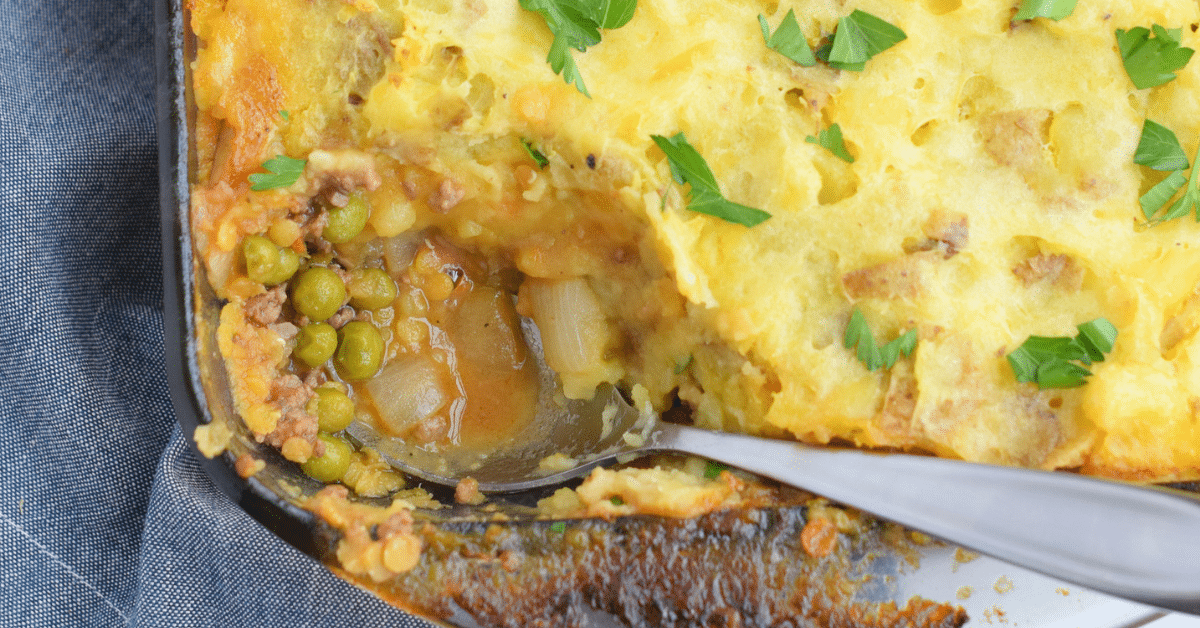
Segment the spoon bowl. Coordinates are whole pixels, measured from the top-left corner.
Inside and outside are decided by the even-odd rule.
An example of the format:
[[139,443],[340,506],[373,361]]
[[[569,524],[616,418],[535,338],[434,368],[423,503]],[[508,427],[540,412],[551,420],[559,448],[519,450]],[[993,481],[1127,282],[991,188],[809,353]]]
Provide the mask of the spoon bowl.
[[417,445],[381,434],[368,424],[357,421],[347,429],[348,434],[363,445],[373,448],[393,467],[426,481],[453,487],[466,476],[475,479],[483,493],[513,493],[561,483],[625,455],[638,456],[636,445],[643,443],[658,419],[650,409],[639,414],[611,384],[601,384],[591,400],[566,399],[561,393],[556,374],[545,362],[540,333],[531,319],[521,317],[521,329],[528,348],[528,359],[534,360],[538,374],[538,397],[533,419],[511,438],[495,444],[489,451],[462,449],[452,445]]
[[542,399],[534,420],[514,438],[489,452],[459,452],[451,448],[441,450],[415,446],[380,434],[366,424],[355,422],[346,431],[363,445],[373,448],[393,467],[430,482],[452,487],[467,476],[475,479],[482,493],[514,493],[561,483],[589,472],[594,468],[628,456],[636,458],[649,452],[630,443],[642,443],[658,423],[657,417],[638,413],[625,401],[620,392],[610,385],[601,385],[593,399],[587,401]]

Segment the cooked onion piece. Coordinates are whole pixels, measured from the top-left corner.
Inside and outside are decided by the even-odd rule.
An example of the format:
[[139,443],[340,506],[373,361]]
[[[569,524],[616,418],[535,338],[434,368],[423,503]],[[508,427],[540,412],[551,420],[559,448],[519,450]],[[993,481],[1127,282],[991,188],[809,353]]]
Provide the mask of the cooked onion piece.
[[611,330],[599,300],[583,277],[561,280],[531,279],[523,285],[522,294],[527,296],[532,318],[541,332],[543,349],[547,365],[559,374],[567,398],[580,399],[590,398],[598,384],[605,382],[615,382],[620,375],[620,369],[604,357],[611,343]]
[[365,387],[377,411],[381,426],[393,435],[402,435],[419,423],[427,420],[447,406],[456,394],[447,372],[427,355],[401,355],[394,359],[372,379],[365,383]]

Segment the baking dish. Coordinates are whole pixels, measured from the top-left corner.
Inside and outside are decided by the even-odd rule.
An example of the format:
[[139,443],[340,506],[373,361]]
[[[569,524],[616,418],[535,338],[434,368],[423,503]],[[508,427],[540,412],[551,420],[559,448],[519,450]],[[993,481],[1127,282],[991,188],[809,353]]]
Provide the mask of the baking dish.
[[[680,600],[676,592],[714,583],[712,575],[740,569],[729,549],[713,553],[704,543],[720,545],[735,537],[748,520],[757,531],[748,547],[761,549],[769,542],[786,543],[797,554],[796,538],[805,518],[805,494],[780,492],[775,506],[738,513],[724,513],[684,522],[644,518],[580,524],[575,535],[599,538],[604,551],[616,559],[595,569],[572,572],[572,584],[546,594],[518,599],[488,597],[485,578],[465,597],[436,608],[430,604],[446,587],[459,588],[460,582],[442,581],[426,590],[424,600],[415,601],[413,579],[384,583],[357,582],[392,602],[461,625],[532,621],[574,613],[598,623],[627,621],[637,625],[711,623],[783,600],[807,596],[813,604],[784,609],[784,615],[802,616],[816,623],[884,624],[908,619],[928,625],[952,625],[966,619],[947,604],[916,604],[899,613],[877,603],[907,601],[904,586],[862,587],[854,596],[840,596],[831,582],[859,579],[870,573],[883,582],[910,563],[923,567],[894,581],[924,580],[937,558],[954,557],[954,549],[886,538],[895,529],[875,526],[864,542],[827,563],[808,561],[777,581],[764,570],[744,570],[736,588],[761,590],[765,598],[729,600],[724,591],[704,601]],[[338,570],[334,548],[340,534],[298,504],[321,488],[271,450],[256,443],[244,430],[232,410],[213,336],[218,301],[191,260],[191,244],[184,214],[192,163],[187,64],[193,43],[186,35],[186,13],[179,7],[159,4],[160,134],[163,139],[162,193],[167,337],[179,340],[168,348],[172,393],[184,432],[190,435],[199,424],[221,423],[236,435],[230,450],[217,459],[201,461],[216,484],[254,518],[306,553]],[[452,549],[436,559],[460,578],[483,565],[494,570],[505,552],[547,550],[541,569],[558,564],[573,567],[585,562],[582,556],[554,547],[547,534],[548,523],[531,520],[521,507],[537,496],[517,496],[501,510],[515,519],[503,526],[510,534],[497,542],[481,540],[492,513],[459,508],[449,513],[425,513]],[[686,563],[690,568],[673,570],[680,580],[670,581],[667,572],[651,570],[633,577],[626,573],[626,560],[646,553]],[[251,451],[266,463],[265,469],[247,481],[234,470],[239,454]],[[552,579],[544,575],[526,583],[530,589]],[[704,550],[686,558],[680,548],[698,548]],[[649,536],[659,539],[647,545],[631,541]],[[759,567],[772,566],[772,561],[764,557]],[[487,616],[499,608],[505,617]],[[984,559],[969,564],[988,565]]]

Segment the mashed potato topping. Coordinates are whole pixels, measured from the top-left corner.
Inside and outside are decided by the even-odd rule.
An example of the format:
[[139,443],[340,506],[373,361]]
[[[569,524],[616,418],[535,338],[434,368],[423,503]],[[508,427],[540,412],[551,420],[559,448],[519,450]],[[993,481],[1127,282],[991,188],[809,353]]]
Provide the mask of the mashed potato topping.
[[[632,19],[574,58],[591,98],[557,77],[545,59],[553,40],[544,20],[512,0],[192,1],[192,19],[200,45],[193,69],[200,171],[192,199],[197,248],[217,292],[228,301],[219,338],[248,427],[301,463],[323,451],[310,402],[317,387],[343,378],[332,364],[309,371],[290,357],[306,320],[291,315],[288,293],[247,277],[244,238],[260,234],[301,257],[300,267],[381,268],[397,283],[396,299],[384,308],[349,307],[346,315],[380,330],[383,374],[393,364],[430,372],[439,393],[394,435],[431,442],[504,432],[492,414],[523,399],[519,346],[500,367],[486,347],[511,345],[517,313],[530,316],[548,336],[578,334],[579,346],[546,350],[568,396],[586,396],[601,381],[643,385],[658,410],[681,398],[703,428],[918,451],[965,459],[1156,481],[1200,478],[1200,227],[1190,217],[1146,228],[1137,199],[1164,175],[1132,162],[1147,117],[1175,132],[1190,157],[1200,134],[1200,71],[1193,61],[1166,85],[1138,90],[1126,74],[1113,32],[1157,24],[1180,29],[1183,46],[1199,44],[1197,4],[1179,1],[1081,3],[1065,20],[1012,21],[1013,0],[864,0],[847,3],[641,0]],[[856,8],[901,27],[908,38],[869,60],[861,72],[798,64],[765,46],[757,15],[775,26],[790,9],[813,48]],[[1114,349],[1078,389],[1045,389],[1017,381],[1005,357],[1030,336],[1071,336],[1078,324],[1102,316],[1120,333]],[[687,210],[688,190],[673,181],[668,160],[650,137],[682,132],[704,158],[727,199],[771,213],[771,219],[749,228]],[[916,350],[889,369],[869,371],[841,341],[855,306],[883,342],[916,328]],[[252,192],[248,178],[278,154],[305,161],[303,173],[292,185]],[[330,213],[353,197],[370,207],[364,228],[345,243],[324,238]],[[360,420],[377,421],[384,401],[367,384],[348,384]],[[805,140],[835,124],[842,130],[852,164]],[[633,475],[602,484],[629,496],[648,495]],[[696,486],[706,503],[719,504],[732,493]],[[474,322],[488,320],[510,331],[480,336]],[[520,295],[513,311],[503,295]]]

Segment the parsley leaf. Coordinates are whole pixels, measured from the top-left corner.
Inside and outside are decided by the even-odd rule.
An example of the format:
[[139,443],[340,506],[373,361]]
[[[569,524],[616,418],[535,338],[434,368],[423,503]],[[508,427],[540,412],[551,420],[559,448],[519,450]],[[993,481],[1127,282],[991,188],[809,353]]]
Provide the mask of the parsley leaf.
[[583,2],[590,11],[586,15],[596,23],[601,29],[614,29],[625,25],[633,17],[637,4],[637,0],[601,0],[597,2]]
[[1180,171],[1176,171],[1154,186],[1139,198],[1139,203],[1147,221],[1151,221],[1153,217],[1178,191],[1187,181],[1187,177]]
[[1180,42],[1181,29],[1168,30],[1155,24],[1151,29],[1136,27],[1127,32],[1120,29],[1116,30],[1116,38],[1127,74],[1138,89],[1144,89],[1164,84],[1176,78],[1175,72],[1186,65],[1194,53],[1193,49],[1181,47]]
[[907,38],[903,30],[873,15],[860,10],[855,10],[849,16],[840,18],[828,57],[830,64],[840,64],[843,69],[849,69],[857,64],[863,64],[871,58]]
[[554,72],[563,76],[564,80],[568,85],[574,84],[581,93],[590,99],[590,95],[573,57],[568,49],[569,41],[562,37],[556,37],[547,56],[547,60]]
[[[1191,174],[1186,180],[1181,170],[1174,172],[1140,197],[1139,201],[1143,214],[1151,226],[1179,218],[1194,210],[1196,219],[1200,223],[1200,180],[1197,176],[1195,158],[1193,158]],[[1185,179],[1187,184],[1185,192],[1159,218],[1153,218],[1183,186]],[[1198,157],[1200,157],[1200,147],[1198,147]]]
[[1043,17],[1058,21],[1072,14],[1077,4],[1077,0],[1023,0],[1017,13],[1013,17],[1011,21],[1030,20],[1036,17]]
[[1184,195],[1178,199],[1171,207],[1161,218],[1158,222],[1163,222],[1184,216],[1194,210],[1196,214],[1197,221],[1200,222],[1200,190],[1197,186],[1198,177],[1194,167]]
[[1030,336],[1022,345],[1008,355],[1007,359],[1018,382],[1036,382],[1040,388],[1068,388],[1081,386],[1092,373],[1085,366],[1104,361],[1104,354],[1112,351],[1118,332],[1114,325],[1105,318],[1098,318],[1077,326],[1078,334],[1075,338]]
[[252,185],[250,190],[259,191],[288,187],[295,183],[304,171],[306,160],[292,158],[282,155],[278,155],[263,164],[263,168],[267,170],[272,174],[257,173],[249,175],[248,180]]
[[695,212],[710,215],[732,223],[740,224],[747,227],[753,227],[769,218],[770,214],[762,210],[733,202],[722,197],[719,193],[705,190],[698,193],[693,189],[692,195],[688,205],[688,209]]
[[529,140],[522,138],[521,143],[528,154],[538,166],[538,167],[543,169],[550,164],[547,157],[537,149],[533,148],[532,144]]
[[1188,159],[1175,134],[1169,129],[1164,126],[1147,119],[1144,124],[1140,140],[1135,153],[1134,163],[1150,167],[1155,170],[1166,171],[1182,170],[1188,168]]
[[915,329],[910,330],[882,347],[878,347],[861,311],[855,306],[844,336],[844,347],[848,349],[857,347],[857,358],[871,371],[877,370],[881,368],[889,369],[895,364],[901,354],[909,357],[915,348],[917,341],[917,333]]
[[682,131],[670,138],[657,135],[651,135],[653,140],[667,156],[669,160],[669,166],[673,177],[677,183],[683,184],[687,183],[692,185],[694,192],[696,188],[714,190],[719,188],[714,175],[701,155],[688,142]]
[[829,66],[839,70],[850,71],[857,71],[862,72],[865,68],[865,62],[857,63],[842,63],[831,61],[829,56],[833,46],[832,40],[826,42],[814,51],[814,55],[818,60],[826,62]]
[[855,161],[853,156],[849,154],[844,144],[843,137],[839,124],[835,123],[829,127],[819,131],[817,136],[807,136],[805,140],[808,143],[815,144],[824,148],[837,157],[848,163],[852,163]]
[[557,44],[560,39],[565,46],[583,51],[588,47],[599,43],[601,38],[598,25],[594,20],[583,13],[585,7],[569,0],[518,0],[521,8],[541,14],[555,38]]
[[279,113],[281,117],[282,117],[284,121],[290,121],[290,113],[286,110],[279,110]]
[[1079,333],[1076,340],[1087,352],[1092,362],[1104,362],[1104,354],[1111,352],[1114,347],[1118,331],[1112,323],[1104,318],[1098,318],[1077,326]]
[[558,521],[550,525],[549,530],[551,532],[560,534],[566,531],[566,523],[562,521]]
[[555,39],[547,56],[547,60],[555,74],[561,74],[567,84],[574,84],[579,91],[590,98],[589,94],[570,50],[585,52],[588,47],[599,43],[601,39],[600,28],[611,29],[625,25],[632,17],[636,8],[636,0],[518,0],[523,9],[538,13],[542,16]]
[[728,469],[728,466],[712,461],[707,461],[704,476],[707,479],[715,479],[724,471]]
[[1073,363],[1060,360],[1051,360],[1040,364],[1039,363],[1034,380],[1041,389],[1050,388],[1071,388],[1081,386],[1086,382],[1086,377],[1092,374],[1088,369]]
[[773,35],[770,32],[766,18],[760,13],[758,17],[764,40],[768,48],[776,51],[802,66],[807,67],[815,65],[816,61],[804,35],[799,26],[793,9],[790,9]]
[[689,184],[691,188],[688,209],[695,212],[714,216],[730,222],[752,227],[771,217],[768,212],[729,201],[721,195],[716,179],[703,157],[688,142],[684,134],[680,132],[670,138],[652,134],[652,139],[667,156],[673,179],[680,184]]

